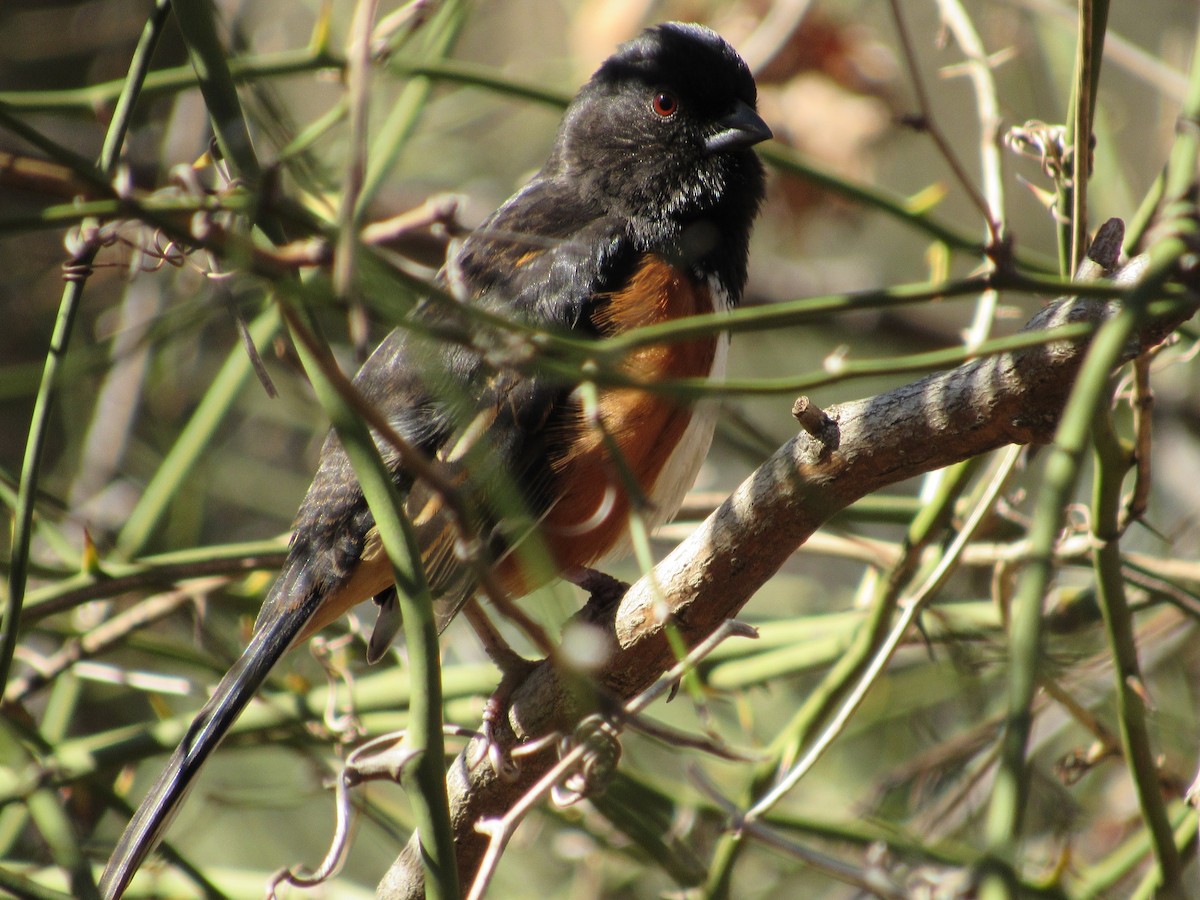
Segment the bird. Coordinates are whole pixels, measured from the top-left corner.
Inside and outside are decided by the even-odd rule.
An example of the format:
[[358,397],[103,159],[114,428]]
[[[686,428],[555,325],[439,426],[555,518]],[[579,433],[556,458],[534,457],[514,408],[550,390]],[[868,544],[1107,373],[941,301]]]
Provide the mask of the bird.
[[[475,524],[494,582],[516,599],[556,576],[577,577],[627,544],[630,513],[639,511],[651,527],[675,515],[713,440],[716,411],[652,389],[657,382],[722,376],[729,338],[723,333],[636,348],[620,361],[617,381],[588,394],[583,370],[523,364],[477,317],[498,316],[531,331],[593,341],[663,322],[730,309],[739,303],[746,283],[751,231],[765,195],[765,169],[754,147],[772,135],[758,111],[753,73],[729,43],[704,25],[672,22],[649,27],[608,56],[567,106],[545,163],[531,180],[453,248],[439,278],[449,300],[419,304],[412,322],[385,337],[353,379],[359,393],[414,450],[441,465],[476,511]],[[346,453],[332,430],[322,447],[316,474],[297,514],[286,559],[264,602],[248,646],[219,684],[128,824],[103,872],[99,892],[107,900],[120,897],[159,840],[203,765],[284,652],[372,597],[381,607],[367,657],[379,658],[398,627],[393,571]],[[374,437],[410,515],[441,629],[479,589],[479,572],[456,553],[455,524],[443,493],[417,478],[392,445]],[[458,339],[429,340],[431,332]]]

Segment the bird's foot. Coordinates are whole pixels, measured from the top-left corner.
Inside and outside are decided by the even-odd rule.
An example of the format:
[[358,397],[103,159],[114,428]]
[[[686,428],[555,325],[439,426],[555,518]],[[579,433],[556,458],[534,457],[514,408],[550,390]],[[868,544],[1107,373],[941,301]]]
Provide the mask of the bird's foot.
[[478,742],[474,744],[467,764],[473,769],[486,758],[499,778],[508,781],[515,780],[519,768],[498,735],[504,723],[504,717],[514,692],[538,663],[523,657],[511,648],[476,601],[472,600],[464,608],[463,613],[477,634],[487,655],[500,670],[502,677],[496,689],[485,703]]
[[508,726],[504,719],[514,692],[537,665],[538,661],[525,659],[509,649],[503,662],[493,657],[502,672],[502,677],[497,687],[485,703],[478,739],[473,748],[468,764],[472,769],[487,758],[497,776],[504,781],[515,781],[520,769],[500,737],[500,732]]

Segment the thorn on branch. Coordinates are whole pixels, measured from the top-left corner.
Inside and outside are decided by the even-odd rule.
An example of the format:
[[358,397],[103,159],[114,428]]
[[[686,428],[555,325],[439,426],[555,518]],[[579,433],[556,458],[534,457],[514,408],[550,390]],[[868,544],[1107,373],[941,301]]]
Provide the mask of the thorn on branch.
[[1157,707],[1152,699],[1145,683],[1141,678],[1134,675],[1130,675],[1125,677],[1125,684],[1141,701],[1148,711],[1154,712]]
[[805,431],[814,438],[832,449],[837,446],[837,427],[836,422],[806,396],[799,396],[794,403],[791,412]]
[[993,239],[988,242],[984,249],[985,254],[992,263],[996,271],[1011,272],[1016,269],[1014,258],[1014,241],[1011,232],[1003,230]]
[[252,368],[260,384],[269,398],[275,400],[278,396],[278,391],[255,344],[248,325],[238,309],[231,305],[231,311],[236,329]]
[[923,113],[917,112],[901,114],[898,120],[900,124],[917,132],[921,133],[929,131],[930,123],[928,117]]
[[1105,275],[1110,275],[1117,269],[1124,237],[1125,228],[1123,220],[1117,218],[1110,218],[1098,229],[1087,251],[1087,258],[1099,266],[1103,271]]

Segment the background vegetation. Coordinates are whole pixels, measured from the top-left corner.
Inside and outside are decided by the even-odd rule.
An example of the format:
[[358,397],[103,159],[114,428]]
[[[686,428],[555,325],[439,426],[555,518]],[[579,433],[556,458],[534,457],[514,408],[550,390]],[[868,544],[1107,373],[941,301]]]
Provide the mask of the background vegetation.
[[[1130,223],[1129,252],[1162,246],[1161,173],[1173,161],[1166,195],[1190,197],[1195,174],[1197,12],[1193,0],[1082,4],[1097,24],[1081,43],[1074,8],[1051,0],[904,3],[902,30],[889,3],[429,3],[416,22],[388,3],[376,15],[368,77],[357,87],[351,23],[367,4],[311,1],[203,4],[14,1],[0,7],[0,151],[0,221],[0,500],[16,525],[3,533],[6,682],[0,740],[0,883],[18,895],[90,894],[92,874],[203,697],[243,646],[328,425],[279,313],[307,304],[347,372],[404,311],[440,263],[448,235],[478,222],[542,162],[564,101],[613,47],[646,24],[676,17],[708,22],[742,50],[759,76],[762,112],[778,136],[764,151],[774,175],[753,247],[748,306],[765,311],[797,298],[847,297],[817,322],[801,304],[790,322],[737,335],[719,436],[683,522],[664,529],[652,547],[661,554],[797,429],[789,411],[798,391],[822,406],[891,389],[989,339],[1014,333],[1051,295],[1018,289],[907,303],[903,286],[946,281],[997,268],[1047,280],[1071,269],[1067,135],[1036,123],[1071,123],[1081,45],[1104,63],[1094,84],[1094,171],[1085,196],[1089,229],[1113,215]],[[760,628],[759,641],[726,641],[671,704],[655,703],[646,715],[679,729],[714,734],[755,761],[729,760],[631,732],[607,792],[563,810],[543,801],[518,829],[492,881],[493,896],[656,896],[685,886],[738,896],[960,895],[993,862],[1029,895],[1080,897],[1200,893],[1195,863],[1197,817],[1186,796],[1197,769],[1200,579],[1200,398],[1194,325],[1183,324],[1165,345],[1096,390],[1086,414],[1102,462],[1082,453],[1066,479],[1053,451],[1002,452],[887,489],[834,518],[752,600],[741,617]],[[171,831],[170,859],[134,889],[168,896],[257,895],[273,870],[322,858],[332,830],[331,777],[360,737],[410,726],[406,654],[372,670],[362,660],[369,611],[290,656],[217,757]],[[881,641],[870,624],[889,620],[943,558],[951,564],[920,621],[812,770],[765,817],[766,834],[729,838],[730,810],[745,809],[816,741]],[[366,791],[346,869],[317,896],[367,896],[409,835],[414,813],[399,786]],[[497,677],[463,623],[443,636],[444,719],[473,728]],[[293,290],[294,274],[362,242],[350,291],[319,275]],[[582,598],[559,585],[522,603],[554,635]],[[148,21],[158,37],[131,109],[117,102]],[[1007,799],[994,787],[1027,762],[1029,796]],[[1030,646],[1021,598],[1032,589],[1046,619]],[[1003,742],[1015,706],[1033,725],[1025,748]],[[380,235],[370,225],[423,209],[424,225]],[[1123,529],[1102,551],[1091,537],[1117,516]],[[453,192],[454,215],[439,217],[424,203]],[[1042,532],[1049,568],[1023,565]],[[215,66],[202,92],[190,60]],[[272,249],[279,235],[327,240]],[[1127,444],[1137,441],[1139,466],[1126,477]],[[610,571],[634,579],[640,567],[626,560]],[[869,304],[852,292],[886,289]]]

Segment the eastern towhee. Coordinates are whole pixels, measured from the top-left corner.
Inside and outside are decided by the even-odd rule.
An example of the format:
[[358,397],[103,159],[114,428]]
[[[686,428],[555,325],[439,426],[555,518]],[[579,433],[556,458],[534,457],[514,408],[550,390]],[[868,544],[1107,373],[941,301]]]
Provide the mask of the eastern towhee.
[[[764,193],[764,168],[751,147],[772,134],[756,112],[756,86],[747,65],[723,39],[704,27],[672,23],[650,28],[608,58],[568,106],[547,162],[536,176],[465,240],[442,272],[447,292],[468,305],[533,327],[586,339],[617,335],[633,328],[727,308],[739,302],[746,278],[749,235]],[[472,320],[443,301],[419,309],[423,329],[398,327],[373,352],[354,380],[359,391],[415,449],[446,466],[478,512],[479,535],[500,586],[515,598],[557,575],[580,572],[625,542],[631,506],[636,502],[652,527],[674,515],[708,451],[715,413],[636,386],[603,387],[589,407],[579,386],[584,374],[509,364],[486,340],[430,341],[427,334],[446,324],[469,328]],[[323,447],[316,475],[298,513],[286,563],[265,601],[252,641],[199,714],[122,837],[101,879],[101,895],[118,898],[162,833],[199,769],[285,651],[362,601],[375,596],[383,608],[369,652],[376,659],[395,631],[393,571],[347,456],[332,433]],[[477,589],[476,571],[462,560],[442,497],[404,470],[390,444],[378,445],[406,499],[442,627]],[[728,338],[716,335],[636,349],[620,365],[629,385],[723,374]]]

